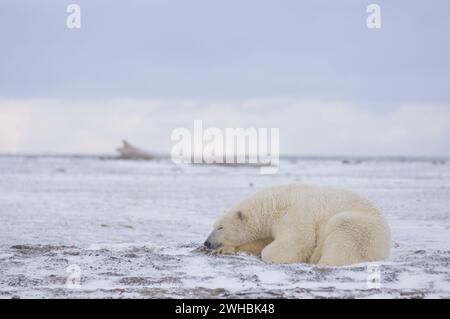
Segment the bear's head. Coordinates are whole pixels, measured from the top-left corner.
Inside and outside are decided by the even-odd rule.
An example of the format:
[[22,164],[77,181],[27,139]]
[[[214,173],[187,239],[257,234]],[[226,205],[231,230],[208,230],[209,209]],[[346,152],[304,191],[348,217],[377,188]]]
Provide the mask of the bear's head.
[[226,214],[214,224],[214,229],[207,239],[204,244],[208,249],[217,249],[223,246],[226,247],[234,247],[248,243],[256,239],[255,236],[255,231],[254,224],[252,221],[252,216],[241,210],[232,210]]

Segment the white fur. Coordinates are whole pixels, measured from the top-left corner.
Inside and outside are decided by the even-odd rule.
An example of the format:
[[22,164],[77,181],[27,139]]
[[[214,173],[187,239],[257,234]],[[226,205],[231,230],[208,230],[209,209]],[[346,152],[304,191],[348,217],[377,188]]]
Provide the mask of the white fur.
[[207,240],[222,252],[250,251],[260,255],[264,261],[272,263],[316,263],[321,265],[340,266],[364,262],[384,260],[389,256],[390,246],[390,230],[382,215],[369,201],[349,191],[297,184],[264,189],[240,203],[217,222],[214,230]]

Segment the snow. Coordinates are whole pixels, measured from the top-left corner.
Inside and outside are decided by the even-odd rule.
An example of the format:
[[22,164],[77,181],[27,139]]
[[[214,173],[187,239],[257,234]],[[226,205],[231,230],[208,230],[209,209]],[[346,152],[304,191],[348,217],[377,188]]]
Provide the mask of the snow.
[[[259,168],[175,165],[169,161],[140,161],[108,160],[92,157],[2,156],[0,160],[0,298],[184,298],[279,298],[353,298],[450,298],[450,164],[425,160],[394,160],[372,159],[345,163],[337,159],[310,159],[282,160],[279,173],[275,175],[259,175]],[[393,250],[389,260],[373,264],[363,264],[337,268],[304,264],[288,265],[270,265],[253,256],[243,254],[222,256],[209,255],[199,250],[214,222],[223,212],[241,199],[262,188],[296,181],[347,188],[365,195],[381,208],[391,225],[393,236]],[[66,286],[70,265],[80,266],[81,287]],[[371,288],[368,284],[370,266],[380,270],[380,288]]]

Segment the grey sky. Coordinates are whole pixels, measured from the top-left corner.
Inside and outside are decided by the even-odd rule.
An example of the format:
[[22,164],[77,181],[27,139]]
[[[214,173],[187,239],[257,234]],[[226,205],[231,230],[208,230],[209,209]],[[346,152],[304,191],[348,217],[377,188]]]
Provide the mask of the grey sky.
[[[13,0],[1,0],[0,5],[0,95],[4,97],[112,98],[225,98],[292,97],[339,100],[358,100],[378,104],[396,102],[448,102],[450,98],[450,38],[449,1],[375,1],[382,7],[382,29],[370,31],[366,26],[366,8],[370,1],[229,0],[225,1],[193,0],[108,1],[104,0],[37,0],[33,1]],[[65,26],[66,8],[69,3],[79,3],[82,9],[82,30],[70,30]]]
[[[379,1],[217,0],[156,0],[142,1],[70,0],[0,0],[0,152],[69,152],[90,153],[111,151],[121,138],[127,138],[149,149],[167,153],[171,148],[170,131],[178,126],[191,127],[194,119],[204,119],[206,127],[243,127],[260,126],[280,128],[282,153],[313,155],[373,155],[450,156],[450,19],[450,2],[444,0],[428,1]],[[80,4],[82,12],[82,29],[73,31],[66,27],[66,7],[71,3]],[[371,2],[381,5],[382,29],[370,31],[366,26],[366,8]]]

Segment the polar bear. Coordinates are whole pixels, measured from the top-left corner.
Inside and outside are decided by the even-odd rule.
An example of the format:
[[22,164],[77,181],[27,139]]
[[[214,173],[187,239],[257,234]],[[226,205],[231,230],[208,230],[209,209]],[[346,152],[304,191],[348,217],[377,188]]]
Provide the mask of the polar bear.
[[329,266],[341,266],[359,263],[385,260],[390,254],[390,229],[380,212],[367,200],[349,191],[337,189],[297,184],[292,184],[262,190],[237,205],[216,222],[213,230],[204,245],[218,253],[233,253],[243,251],[258,255],[267,263],[310,263]]

